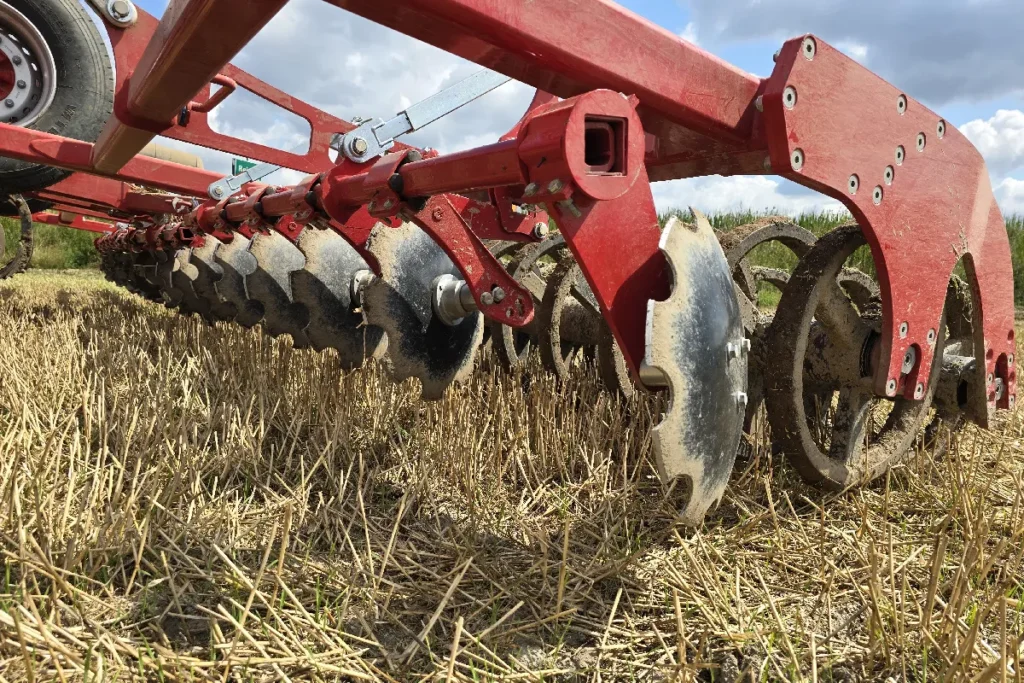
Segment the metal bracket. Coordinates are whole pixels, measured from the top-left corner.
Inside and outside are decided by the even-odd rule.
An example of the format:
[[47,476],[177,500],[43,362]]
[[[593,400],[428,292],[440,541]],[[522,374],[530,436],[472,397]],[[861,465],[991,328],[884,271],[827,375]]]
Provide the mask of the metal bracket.
[[393,147],[395,139],[424,127],[510,81],[507,76],[488,70],[482,70],[455,84],[411,106],[388,121],[378,119],[367,121],[343,136],[341,142],[341,152],[353,162],[362,163],[382,155]]
[[129,27],[135,24],[138,18],[138,12],[134,4],[129,0],[88,0],[89,4],[93,6],[98,13],[107,20],[116,26],[123,28]]
[[[489,70],[482,70],[410,107],[387,122],[380,119],[366,121],[345,135],[335,135],[330,146],[355,163],[365,163],[384,154],[393,148],[396,138],[422,128],[511,80],[505,76]],[[235,193],[246,183],[259,180],[284,167],[268,163],[261,163],[236,175],[226,177],[210,185],[208,194],[215,199],[221,199]]]

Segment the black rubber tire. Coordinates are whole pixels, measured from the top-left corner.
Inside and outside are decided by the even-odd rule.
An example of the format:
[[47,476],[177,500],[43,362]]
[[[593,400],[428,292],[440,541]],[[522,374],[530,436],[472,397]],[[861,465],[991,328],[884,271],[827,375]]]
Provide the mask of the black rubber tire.
[[[89,142],[95,142],[112,111],[114,83],[112,67],[106,46],[94,22],[77,0],[4,0],[23,14],[41,33],[53,55],[56,69],[56,92],[51,105],[30,128]],[[67,177],[71,172],[61,169],[0,157],[0,194],[28,192],[45,188]]]

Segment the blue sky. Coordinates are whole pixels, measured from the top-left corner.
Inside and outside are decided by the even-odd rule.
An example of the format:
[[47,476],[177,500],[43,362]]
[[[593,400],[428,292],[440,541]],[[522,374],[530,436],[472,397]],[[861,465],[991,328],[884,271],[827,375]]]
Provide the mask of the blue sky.
[[[817,34],[928,105],[967,134],[987,158],[998,200],[1006,213],[1024,213],[1024,47],[1017,34],[1024,23],[1024,0],[707,0],[619,0],[622,5],[746,71],[765,77],[773,68],[772,55],[785,39],[808,32]],[[386,117],[471,73],[477,67],[316,0],[293,0],[234,61],[257,76],[340,117]],[[689,204],[710,211],[744,208],[790,213],[839,206],[830,200],[773,177],[722,178],[712,177],[656,184],[654,193],[661,207]],[[492,142],[518,118],[532,93],[522,84],[510,84],[410,138],[410,142],[447,152]],[[261,102],[235,94],[217,110],[215,128],[289,150],[303,140],[304,124]],[[224,155],[202,151],[208,167],[223,170],[230,162]],[[140,6],[159,16],[166,4],[161,0],[141,0]],[[317,45],[317,60],[309,60],[310,45]],[[284,173],[277,183],[294,177]]]

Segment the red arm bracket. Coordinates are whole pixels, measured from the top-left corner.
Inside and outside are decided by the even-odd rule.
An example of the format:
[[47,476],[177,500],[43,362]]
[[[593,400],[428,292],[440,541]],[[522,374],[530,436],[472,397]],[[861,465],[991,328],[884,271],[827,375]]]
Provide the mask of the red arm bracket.
[[[981,155],[965,137],[942,118],[816,37],[806,36],[785,43],[764,94],[764,115],[773,168],[790,179],[843,201],[860,224],[874,256],[883,300],[882,360],[874,388],[880,394],[913,396],[916,381],[927,382],[935,348],[927,342],[928,331],[938,329],[948,282],[954,268],[963,258],[974,288],[974,323],[979,372],[987,378],[1002,378],[1007,389],[997,407],[1006,408],[1015,392],[1015,368],[1007,362],[1014,352],[1013,280],[1007,232]],[[903,355],[910,345],[917,346],[919,362],[905,382],[900,378]],[[994,381],[983,381],[989,405],[995,407]],[[896,378],[898,391],[886,386]],[[899,333],[904,322],[907,334]]]

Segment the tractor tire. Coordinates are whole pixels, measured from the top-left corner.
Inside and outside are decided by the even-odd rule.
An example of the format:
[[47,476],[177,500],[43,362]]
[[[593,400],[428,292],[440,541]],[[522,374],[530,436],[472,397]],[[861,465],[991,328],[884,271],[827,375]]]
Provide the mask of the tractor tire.
[[[77,0],[5,0],[6,4],[19,12],[39,33],[53,57],[55,89],[49,106],[30,124],[30,128],[84,141],[95,142],[112,111],[114,83],[112,66],[105,43],[93,21]],[[0,196],[39,190],[58,182],[69,175],[69,171],[48,166],[0,157]],[[7,33],[11,31],[17,35],[16,28],[0,25],[0,39],[9,40]],[[0,103],[0,114],[4,110]]]

